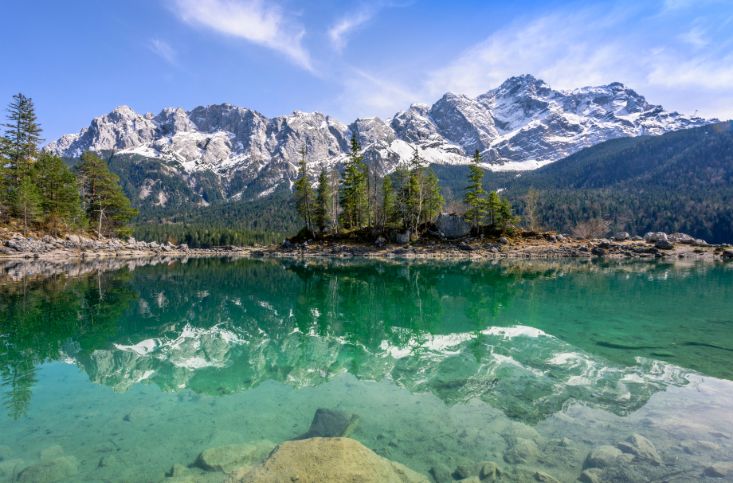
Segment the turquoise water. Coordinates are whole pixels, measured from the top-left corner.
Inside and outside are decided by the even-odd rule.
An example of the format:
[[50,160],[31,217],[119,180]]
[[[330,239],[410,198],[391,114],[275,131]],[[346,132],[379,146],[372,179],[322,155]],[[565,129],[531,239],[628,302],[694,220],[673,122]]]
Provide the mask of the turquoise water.
[[661,462],[634,462],[625,478],[698,481],[710,465],[733,460],[733,265],[614,264],[546,262],[492,264],[344,262],[336,263],[200,259],[78,277],[14,282],[0,286],[0,393],[4,406],[0,416],[0,478],[10,482],[23,468],[64,455],[75,467],[64,475],[68,481],[160,481],[174,464],[191,465],[204,448],[266,439],[277,443],[305,433],[317,408],[329,408],[357,414],[360,422],[351,436],[378,453],[427,475],[449,473],[458,466],[494,460],[509,480],[523,480],[537,470],[567,482],[579,478],[588,452],[602,445],[613,445],[638,432],[656,446]]

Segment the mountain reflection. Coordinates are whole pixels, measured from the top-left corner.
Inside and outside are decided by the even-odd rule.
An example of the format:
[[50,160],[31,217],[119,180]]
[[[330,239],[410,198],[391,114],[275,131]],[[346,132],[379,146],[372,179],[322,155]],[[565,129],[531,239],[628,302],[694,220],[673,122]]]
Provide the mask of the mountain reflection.
[[[627,267],[541,263],[527,265],[397,264],[370,262],[308,264],[272,261],[198,259],[172,265],[93,273],[70,279],[59,276],[41,281],[0,286],[0,365],[6,409],[14,417],[21,417],[31,398],[35,366],[53,360],[71,361],[83,368],[91,380],[123,391],[140,382],[152,383],[170,392],[185,388],[212,395],[234,393],[273,379],[296,387],[318,385],[346,372],[366,380],[389,379],[413,392],[431,392],[450,405],[479,398],[518,420],[537,421],[576,401],[624,414],[642,406],[652,394],[670,385],[686,384],[686,371],[676,366],[697,368],[699,347],[694,347],[688,358],[675,356],[675,366],[656,360],[664,357],[665,340],[649,345],[639,341],[636,348],[617,348],[627,335],[603,334],[604,346],[587,333],[588,327],[559,319],[546,303],[553,300],[564,307],[590,292],[601,300],[610,289],[642,270],[641,284],[669,274],[670,267],[652,265]],[[681,272],[675,275],[682,284],[687,277],[710,277],[709,273]],[[731,274],[724,272],[710,290],[724,289]],[[603,329],[605,321],[591,322],[594,331]],[[715,341],[725,351],[726,340]],[[623,290],[639,290],[634,283]]]

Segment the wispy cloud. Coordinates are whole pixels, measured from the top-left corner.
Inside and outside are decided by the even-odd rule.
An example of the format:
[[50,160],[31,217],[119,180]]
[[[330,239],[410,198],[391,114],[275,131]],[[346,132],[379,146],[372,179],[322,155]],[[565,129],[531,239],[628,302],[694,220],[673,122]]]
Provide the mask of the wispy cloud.
[[371,19],[375,15],[376,10],[372,8],[370,9],[365,9],[353,16],[348,16],[344,17],[335,23],[328,31],[329,38],[334,49],[338,51],[342,51],[346,45],[347,41],[347,36],[354,30]]
[[[733,118],[733,106],[721,106],[721,99],[730,99],[733,82],[733,35],[725,18],[681,18],[672,24],[656,14],[667,8],[682,8],[689,2],[668,2],[655,12],[628,3],[610,11],[601,11],[593,7],[572,11],[564,9],[533,18],[520,19],[492,33],[482,41],[468,47],[445,65],[429,70],[416,77],[414,72],[392,72],[387,83],[363,70],[344,84],[343,100],[356,112],[364,112],[366,107],[373,106],[382,116],[406,108],[406,97],[413,101],[432,102],[447,91],[475,96],[495,87],[512,75],[530,73],[548,82],[553,88],[568,89],[620,81],[647,96],[651,102],[663,104],[666,108],[708,116]],[[649,29],[660,29],[653,38],[648,35]]]
[[166,62],[171,65],[177,65],[177,53],[171,45],[165,41],[157,38],[152,38],[148,43],[148,49],[153,53],[164,60]]
[[192,25],[202,26],[226,35],[237,37],[282,53],[297,65],[309,71],[314,71],[309,53],[302,44],[302,39],[305,34],[305,29],[291,18],[287,18],[279,6],[270,1],[256,0],[175,0],[176,12],[182,20]]

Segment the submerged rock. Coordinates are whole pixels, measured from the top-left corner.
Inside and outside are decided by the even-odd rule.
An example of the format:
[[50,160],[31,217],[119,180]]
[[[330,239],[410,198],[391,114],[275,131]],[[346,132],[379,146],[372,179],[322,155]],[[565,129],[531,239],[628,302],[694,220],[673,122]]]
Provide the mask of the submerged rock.
[[616,464],[617,459],[621,457],[623,454],[621,450],[613,446],[608,445],[604,445],[593,449],[587,456],[583,466],[585,468],[605,468]]
[[358,442],[348,438],[317,438],[289,441],[279,445],[265,462],[242,477],[244,482],[271,483],[292,482],[307,483],[311,482],[326,483],[357,482],[364,483],[429,483],[427,478],[401,464],[389,460],[378,455]]
[[655,447],[647,438],[635,433],[624,441],[617,444],[616,447],[625,453],[633,455],[636,459],[646,461],[655,465],[660,465],[662,461]]
[[78,473],[76,458],[69,456],[63,456],[52,460],[32,465],[23,470],[18,476],[17,481],[22,482],[45,483],[54,482],[70,478]]
[[540,452],[535,442],[529,439],[521,438],[516,438],[515,440],[510,442],[509,448],[505,451],[504,456],[505,462],[512,464],[519,464],[534,461],[538,457]]
[[264,440],[252,443],[233,444],[210,448],[206,449],[200,453],[195,463],[195,465],[205,470],[229,472],[244,466],[250,466],[264,460],[276,445],[269,441]]
[[733,462],[718,462],[720,463],[715,463],[705,469],[703,475],[705,476],[717,478],[724,478],[729,476],[733,476]]
[[25,466],[25,461],[19,458],[7,458],[0,461],[0,479],[9,481],[13,481]]
[[358,416],[337,410],[318,408],[315,414],[308,431],[293,439],[306,439],[316,437],[336,437],[347,436],[354,428],[358,422]]

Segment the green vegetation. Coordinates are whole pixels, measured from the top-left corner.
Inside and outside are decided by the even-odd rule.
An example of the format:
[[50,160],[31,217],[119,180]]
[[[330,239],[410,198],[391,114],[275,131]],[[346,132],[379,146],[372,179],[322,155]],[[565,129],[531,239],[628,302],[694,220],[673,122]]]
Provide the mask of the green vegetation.
[[8,122],[2,125],[5,129],[0,145],[0,223],[18,223],[25,232],[32,229],[58,234],[72,230],[84,229],[92,219],[97,236],[117,236],[130,234],[129,222],[137,214],[119,185],[119,179],[111,172],[105,162],[92,153],[85,153],[75,173],[58,157],[38,150],[41,128],[37,121],[33,100],[21,94],[16,94],[9,107]]
[[[311,179],[308,175],[305,156],[301,159],[298,178],[295,183],[295,203],[308,236],[316,236],[316,227],[320,236],[364,230],[371,236],[397,231],[405,232],[415,240],[431,226],[446,205],[443,191],[453,192],[449,189],[444,190],[434,169],[424,164],[417,147],[408,166],[399,166],[392,174],[379,178],[374,170],[365,163],[358,140],[352,137],[350,158],[344,170],[343,180],[339,183],[338,172],[329,173],[323,168],[318,177],[315,202],[310,202],[314,197]],[[484,172],[480,167],[480,155],[477,151],[469,172],[465,200],[468,206],[465,216],[476,232],[499,234],[510,231],[518,219],[513,213],[509,200],[501,197],[497,191],[488,192],[483,189]]]

